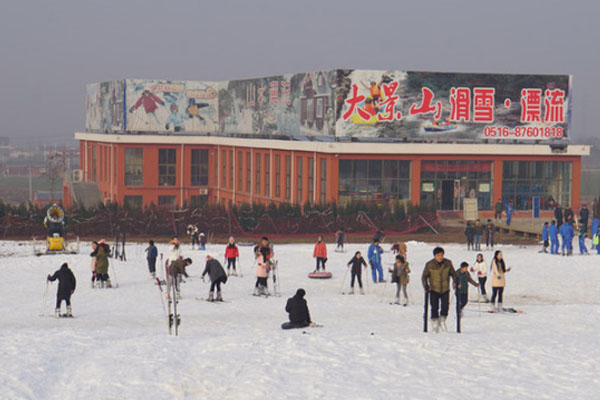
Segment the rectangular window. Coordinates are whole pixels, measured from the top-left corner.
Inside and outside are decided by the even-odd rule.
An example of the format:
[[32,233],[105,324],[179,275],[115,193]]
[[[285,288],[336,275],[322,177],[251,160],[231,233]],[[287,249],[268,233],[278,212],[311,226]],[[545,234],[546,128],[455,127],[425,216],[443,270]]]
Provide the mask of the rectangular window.
[[320,189],[321,193],[320,194],[320,200],[322,204],[326,203],[326,199],[327,199],[326,195],[327,183],[327,159],[323,158],[322,160],[321,158],[321,165],[320,184],[321,182]]
[[159,186],[172,186],[176,185],[176,149],[159,149],[159,162],[158,169],[159,173],[158,182]]
[[176,208],[176,196],[158,196],[158,205],[163,207]]
[[226,188],[227,180],[227,153],[225,150],[221,150],[221,161],[220,159],[221,166],[221,186],[224,190]]
[[237,155],[237,191],[239,192],[243,191],[243,154],[240,150]]
[[308,159],[308,186],[307,190],[308,194],[308,202],[313,203],[314,201],[314,157],[313,159],[312,157]]
[[297,177],[296,192],[296,201],[299,205],[303,203],[303,159],[302,157],[298,157],[297,162],[297,174],[296,172]]
[[230,168],[229,181],[229,188],[234,191],[234,153],[232,149],[230,152],[229,150],[229,164]]
[[264,194],[266,197],[270,197],[270,182],[271,184],[270,175],[271,166],[270,163],[270,157],[269,153],[264,155],[265,173],[265,190]]
[[204,195],[200,195],[196,196],[191,196],[190,199],[190,207],[195,208],[200,208],[204,206],[208,201],[208,196]]
[[129,209],[141,209],[143,205],[143,201],[142,196],[124,196],[124,208]]
[[280,192],[281,180],[281,170],[280,172],[281,166],[280,159],[280,155],[277,154],[275,157],[275,197],[280,198],[281,194]]
[[255,191],[256,195],[260,195],[262,193],[261,190],[261,154],[257,152],[256,157],[256,164],[255,169],[256,173],[255,178]]
[[139,186],[143,185],[143,148],[125,148],[125,186]]
[[251,179],[252,175],[251,168],[251,154],[250,152],[246,152],[246,191],[247,193],[251,193]]
[[208,185],[208,150],[202,149],[192,149],[191,152],[191,186],[204,186]]
[[91,164],[92,170],[92,177],[91,175],[92,181],[97,181],[97,148],[98,147],[94,146],[92,148],[92,166]]
[[290,201],[291,197],[291,156],[286,156],[285,161],[285,196],[286,200]]

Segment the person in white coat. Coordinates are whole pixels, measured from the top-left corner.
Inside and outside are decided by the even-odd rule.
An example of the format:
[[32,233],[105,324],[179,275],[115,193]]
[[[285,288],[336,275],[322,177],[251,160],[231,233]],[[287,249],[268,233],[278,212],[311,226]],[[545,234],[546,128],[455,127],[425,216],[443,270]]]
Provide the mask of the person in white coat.
[[484,302],[489,302],[486,291],[485,286],[487,279],[487,267],[484,261],[483,254],[479,253],[476,258],[476,260],[471,268],[471,272],[478,278],[479,286],[480,293]]

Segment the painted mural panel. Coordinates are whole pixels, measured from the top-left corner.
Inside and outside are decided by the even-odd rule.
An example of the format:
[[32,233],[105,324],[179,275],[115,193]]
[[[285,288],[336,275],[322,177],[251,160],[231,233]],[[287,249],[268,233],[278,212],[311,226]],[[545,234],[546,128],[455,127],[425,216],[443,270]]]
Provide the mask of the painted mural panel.
[[291,74],[252,79],[225,81],[219,93],[219,110],[220,132],[224,134],[249,134],[303,136],[334,136],[334,111],[333,86],[335,82],[335,71],[319,71],[307,73]]
[[217,132],[218,128],[218,104],[217,97],[219,84],[214,82],[187,81],[147,80],[126,80],[126,87],[127,110],[126,119],[126,131],[153,132]]
[[124,127],[123,123],[124,109],[124,80],[113,81],[94,83],[86,85],[86,131],[103,132],[122,131]]
[[434,140],[439,139],[463,139],[480,140],[485,139],[534,140],[558,139],[567,137],[570,115],[571,77],[567,75],[524,75],[445,73],[400,71],[338,70],[336,90],[336,137],[381,137]]

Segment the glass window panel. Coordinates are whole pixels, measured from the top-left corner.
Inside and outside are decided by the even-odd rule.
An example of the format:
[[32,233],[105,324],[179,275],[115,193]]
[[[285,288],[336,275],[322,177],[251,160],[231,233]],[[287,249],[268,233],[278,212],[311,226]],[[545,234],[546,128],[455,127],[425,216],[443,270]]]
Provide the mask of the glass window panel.
[[398,176],[398,161],[394,160],[386,160],[384,161],[383,172],[383,177],[384,179],[388,179],[397,178]]
[[380,160],[369,160],[368,165],[368,175],[369,179],[381,179],[382,177],[382,161]]

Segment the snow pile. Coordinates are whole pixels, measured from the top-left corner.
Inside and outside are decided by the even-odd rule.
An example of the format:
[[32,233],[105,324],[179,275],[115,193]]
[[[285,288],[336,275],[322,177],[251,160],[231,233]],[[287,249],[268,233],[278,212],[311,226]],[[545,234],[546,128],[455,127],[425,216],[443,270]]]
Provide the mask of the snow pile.
[[[209,285],[200,279],[205,255],[184,245],[183,253],[195,261],[188,269],[192,276],[182,287],[180,337],[169,337],[158,288],[148,277],[143,245],[127,245],[128,262],[111,261],[110,278],[118,280],[119,289],[90,289],[89,254],[34,257],[30,247],[14,242],[0,242],[0,291],[2,295],[0,327],[1,399],[184,399],[254,399],[277,398],[308,399],[356,399],[431,398],[441,399],[512,398],[526,399],[597,398],[600,352],[597,342],[599,303],[600,259],[597,255],[564,257],[539,254],[537,247],[499,246],[512,270],[507,275],[504,305],[525,310],[525,314],[488,314],[484,305],[469,303],[462,319],[462,334],[455,334],[454,302],[448,320],[449,333],[422,333],[423,292],[419,278],[425,262],[431,258],[432,244],[410,242],[407,255],[412,269],[408,307],[390,305],[395,291],[391,284],[366,284],[367,295],[339,295],[340,288],[348,289],[348,282],[342,283],[347,263],[356,249],[366,254],[367,245],[349,245],[347,254],[335,253],[330,244],[327,267],[333,274],[333,280],[308,280],[307,273],[313,270],[312,245],[275,245],[275,256],[279,261],[282,296],[265,299],[251,296],[255,280],[250,247],[240,247],[243,278],[232,276],[222,291],[226,304],[213,304],[194,299],[207,296]],[[46,276],[67,261],[78,279],[78,287],[72,299],[74,320],[49,317],[54,307],[56,284],[49,284],[47,304],[42,305]],[[279,325],[286,320],[285,301],[300,287],[304,288],[313,319],[325,327],[282,332]],[[462,245],[446,245],[446,255],[457,267],[461,261],[473,262],[476,252],[467,252]],[[212,246],[207,250],[222,260],[225,245]],[[385,244],[384,263],[386,269],[394,258]],[[158,244],[159,252],[168,253],[166,244]],[[484,250],[487,264],[494,253]],[[476,298],[476,288],[470,287],[471,299]],[[47,317],[38,317],[42,309]]]

